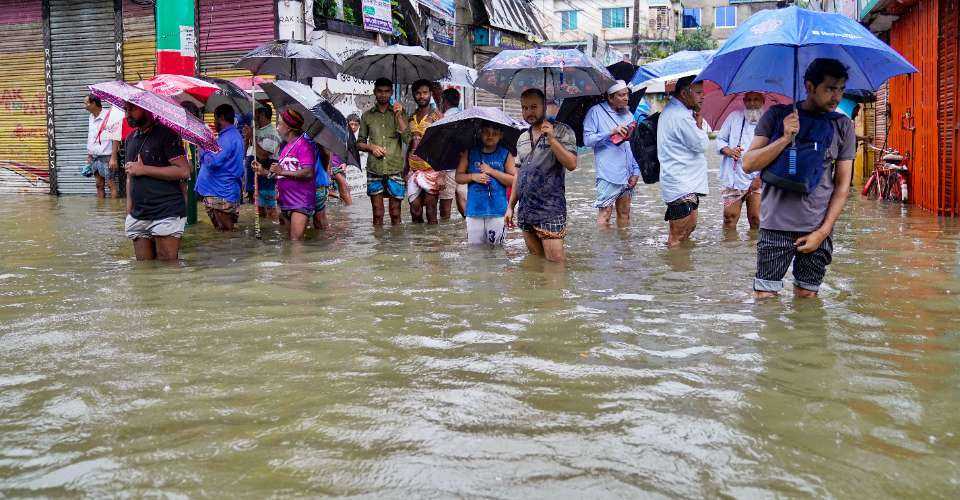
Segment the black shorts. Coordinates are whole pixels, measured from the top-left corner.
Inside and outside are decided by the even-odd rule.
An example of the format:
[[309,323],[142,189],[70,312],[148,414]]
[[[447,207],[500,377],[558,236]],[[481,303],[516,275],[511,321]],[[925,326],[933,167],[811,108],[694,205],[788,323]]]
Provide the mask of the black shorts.
[[309,219],[313,217],[316,212],[315,210],[301,209],[293,209],[291,210],[281,210],[281,215],[284,219],[288,220],[292,220],[292,213],[300,213],[304,215]]
[[813,253],[801,253],[796,251],[795,240],[810,233],[760,229],[757,245],[757,269],[754,285],[754,291],[779,292],[783,287],[783,279],[792,261],[794,282],[795,286],[812,292],[818,291],[826,272],[826,266],[832,262],[832,238],[828,236]]
[[664,218],[665,221],[670,221],[682,219],[688,216],[694,211],[698,209],[700,194],[694,193],[690,193],[674,201],[667,203],[667,207]]

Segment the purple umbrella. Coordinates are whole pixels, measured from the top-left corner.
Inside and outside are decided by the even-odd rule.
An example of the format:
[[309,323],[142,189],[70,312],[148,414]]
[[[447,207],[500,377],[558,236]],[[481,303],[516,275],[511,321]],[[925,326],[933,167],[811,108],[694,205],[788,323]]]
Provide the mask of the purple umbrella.
[[178,134],[185,140],[212,152],[219,152],[220,148],[209,128],[201,121],[173,100],[130,85],[122,81],[110,81],[89,86],[92,93],[98,97],[107,101],[123,109],[127,103],[133,104],[149,112],[162,124],[168,127]]
[[416,150],[415,154],[430,164],[434,170],[452,170],[457,168],[462,152],[478,144],[480,129],[485,122],[499,125],[504,135],[500,143],[515,155],[517,141],[526,125],[515,120],[498,108],[476,106],[437,121],[430,125]]

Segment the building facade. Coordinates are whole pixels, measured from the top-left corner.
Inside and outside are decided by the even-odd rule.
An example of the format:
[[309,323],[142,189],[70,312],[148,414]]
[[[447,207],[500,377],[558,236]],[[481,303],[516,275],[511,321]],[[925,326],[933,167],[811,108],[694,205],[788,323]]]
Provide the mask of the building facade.
[[713,39],[717,40],[721,46],[741,23],[760,10],[777,8],[785,3],[776,1],[736,0],[683,0],[680,20],[681,30],[694,30],[700,28],[709,28]]
[[540,4],[549,24],[547,45],[579,49],[608,65],[629,58],[633,50],[633,38],[636,30],[640,44],[655,43],[673,40],[679,27],[680,2],[669,0],[600,0],[589,2],[578,0],[542,0]]

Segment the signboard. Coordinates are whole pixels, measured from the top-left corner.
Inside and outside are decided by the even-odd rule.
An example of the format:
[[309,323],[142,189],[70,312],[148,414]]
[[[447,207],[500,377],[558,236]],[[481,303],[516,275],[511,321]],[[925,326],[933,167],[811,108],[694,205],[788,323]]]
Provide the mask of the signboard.
[[455,24],[451,22],[447,22],[432,16],[428,16],[428,30],[427,37],[437,43],[450,46],[455,46]]
[[431,10],[441,18],[448,21],[453,22],[455,21],[455,0],[418,0],[418,4]]
[[362,0],[362,12],[363,26],[365,30],[389,34],[393,34],[393,27],[391,11],[391,2],[388,0]]
[[278,28],[279,39],[284,40],[304,40],[304,14],[305,16],[303,0],[282,0],[277,2]]
[[[311,44],[325,49],[343,62],[356,52],[373,47],[375,44],[373,40],[352,37],[341,34],[325,31],[315,31],[312,35]],[[373,86],[372,82],[360,80],[340,73],[336,79],[324,78],[313,78],[314,89],[320,92],[327,90],[336,94],[358,94],[373,95]]]

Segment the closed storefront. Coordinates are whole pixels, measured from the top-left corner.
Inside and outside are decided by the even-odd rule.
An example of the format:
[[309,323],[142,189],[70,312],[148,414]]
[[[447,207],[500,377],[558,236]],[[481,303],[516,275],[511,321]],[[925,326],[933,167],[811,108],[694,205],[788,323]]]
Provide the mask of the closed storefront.
[[0,0],[0,57],[6,70],[4,78],[0,80],[0,192],[22,192],[49,193],[49,178],[45,121],[44,59],[42,29],[42,6],[40,0]]
[[84,109],[83,102],[90,84],[116,79],[116,39],[114,1],[110,0],[76,2],[72,0],[49,0],[50,16],[50,46],[51,50],[54,112],[56,183],[59,194],[95,194],[95,184],[94,179],[81,176],[79,172],[86,161],[86,143],[89,113]]
[[958,13],[960,7],[956,1],[941,1],[939,13],[940,32],[939,37],[939,75],[938,79],[939,97],[937,105],[939,132],[940,157],[939,208],[943,215],[956,216],[960,215],[960,193],[957,150],[960,119],[956,108],[960,90],[957,85],[960,81],[960,45],[960,30]]
[[197,0],[197,10],[199,71],[202,75],[229,78],[251,75],[248,71],[231,69],[240,57],[260,44],[276,39],[276,2],[272,0]]
[[122,49],[123,59],[123,76],[124,80],[131,83],[152,77],[156,74],[156,27],[155,12],[153,3],[142,0],[123,0],[122,5],[123,45]]

